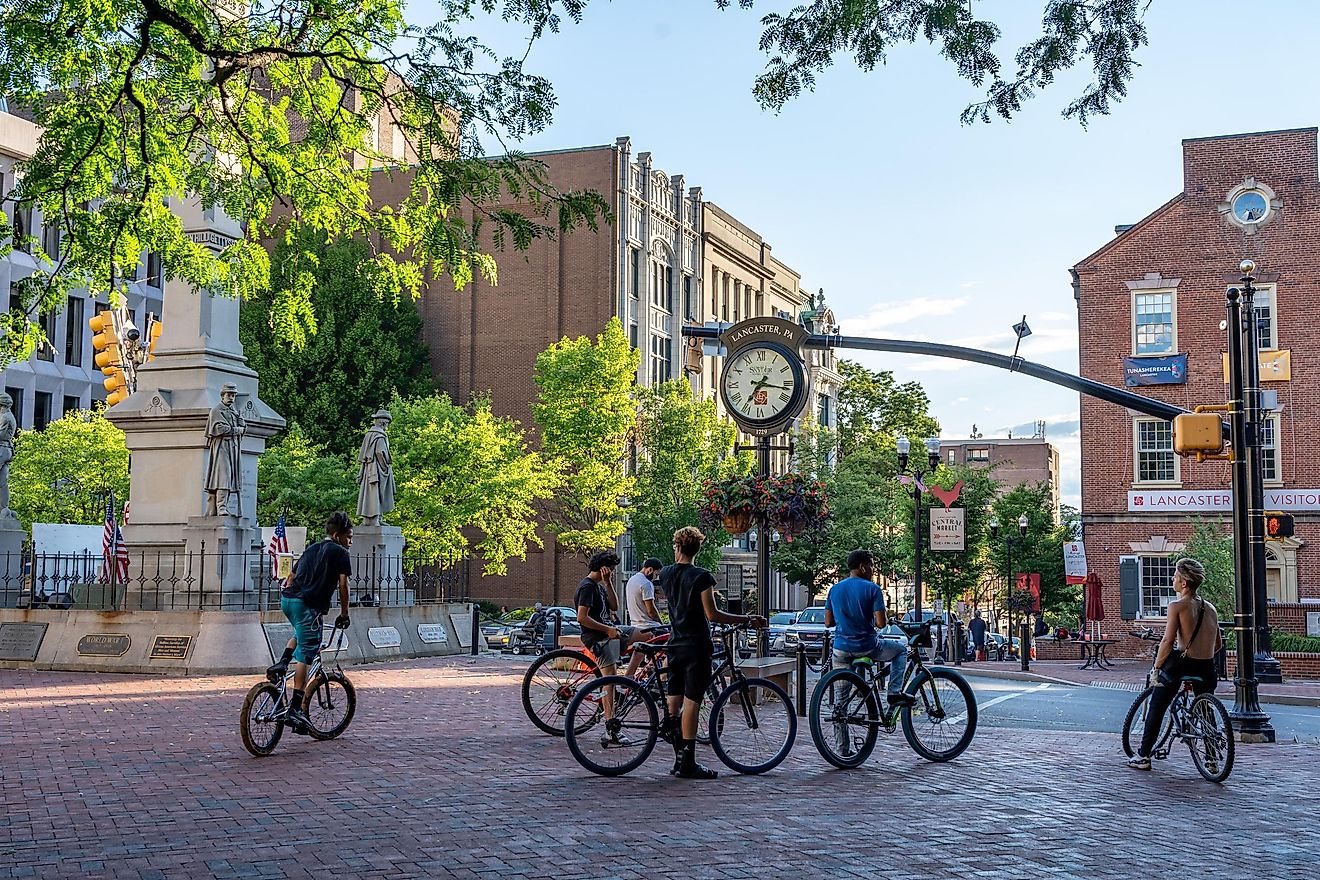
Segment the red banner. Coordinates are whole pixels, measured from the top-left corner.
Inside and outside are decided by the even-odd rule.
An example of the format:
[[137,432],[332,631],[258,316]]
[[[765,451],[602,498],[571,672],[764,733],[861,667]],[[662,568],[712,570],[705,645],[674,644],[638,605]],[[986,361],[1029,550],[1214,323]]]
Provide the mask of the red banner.
[[1033,599],[1032,613],[1039,613],[1041,605],[1040,596],[1040,589],[1041,577],[1039,573],[1021,573],[1017,575],[1017,589],[1029,591],[1032,595]]

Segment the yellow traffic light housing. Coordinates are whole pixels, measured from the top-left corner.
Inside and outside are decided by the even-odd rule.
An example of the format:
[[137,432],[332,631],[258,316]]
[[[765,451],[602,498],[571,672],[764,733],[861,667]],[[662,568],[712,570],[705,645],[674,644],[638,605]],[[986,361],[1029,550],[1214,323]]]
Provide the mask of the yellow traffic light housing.
[[1186,413],[1176,416],[1173,421],[1174,449],[1179,455],[1194,455],[1205,457],[1221,455],[1224,450],[1223,425],[1221,418],[1216,411],[1202,412],[1212,407],[1197,407],[1195,413]]
[[112,311],[107,310],[91,317],[88,321],[90,327],[93,332],[92,342],[93,348],[97,353],[118,346],[119,340]]
[[148,351],[149,353],[148,360],[154,360],[154,349],[163,331],[163,325],[158,319],[152,321],[148,334]]

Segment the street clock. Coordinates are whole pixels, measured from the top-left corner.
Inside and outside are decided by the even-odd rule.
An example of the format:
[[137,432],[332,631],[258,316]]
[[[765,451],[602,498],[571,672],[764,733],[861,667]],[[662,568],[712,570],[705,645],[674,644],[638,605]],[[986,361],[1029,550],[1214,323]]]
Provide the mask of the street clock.
[[809,398],[808,378],[800,352],[802,343],[808,334],[804,327],[783,319],[762,318],[747,320],[734,325],[720,337],[727,352],[718,388],[726,408],[740,429],[749,435],[768,436],[782,432],[801,414]]

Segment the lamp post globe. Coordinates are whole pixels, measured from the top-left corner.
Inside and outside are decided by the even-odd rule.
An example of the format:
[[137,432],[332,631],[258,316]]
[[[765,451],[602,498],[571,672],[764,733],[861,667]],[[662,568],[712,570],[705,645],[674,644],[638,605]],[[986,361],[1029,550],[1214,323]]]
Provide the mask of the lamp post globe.
[[1029,521],[1027,515],[1023,513],[1018,520],[1019,533],[1021,537],[1026,537],[1028,529]]
[[1250,259],[1245,259],[1240,262],[1239,268],[1242,275],[1251,275],[1255,273],[1256,269],[1256,263]]

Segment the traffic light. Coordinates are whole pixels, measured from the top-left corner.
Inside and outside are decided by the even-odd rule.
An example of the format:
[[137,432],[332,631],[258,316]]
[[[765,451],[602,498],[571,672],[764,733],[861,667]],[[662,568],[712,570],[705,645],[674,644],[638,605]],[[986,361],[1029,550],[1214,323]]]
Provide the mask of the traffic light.
[[95,352],[94,359],[97,366],[107,377],[102,384],[108,393],[107,406],[113,406],[128,397],[128,381],[123,368],[123,359],[113,311],[105,310],[91,317],[88,322],[93,332],[92,343]]
[[1265,535],[1267,539],[1276,539],[1294,536],[1294,517],[1290,514],[1279,512],[1265,512]]
[[157,319],[151,320],[148,332],[148,361],[154,360],[154,348],[163,330],[163,324]]
[[1173,419],[1174,451],[1181,455],[1217,455],[1223,452],[1224,445],[1222,420],[1216,412],[1199,412],[1179,414]]

